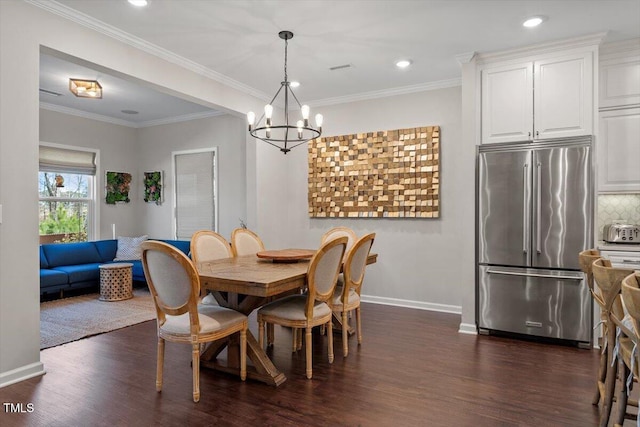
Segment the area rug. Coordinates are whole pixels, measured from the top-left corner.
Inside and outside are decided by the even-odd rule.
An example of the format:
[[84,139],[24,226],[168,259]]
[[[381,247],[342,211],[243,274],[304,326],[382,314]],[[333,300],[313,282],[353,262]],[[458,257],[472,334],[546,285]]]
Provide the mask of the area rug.
[[40,303],[41,349],[45,349],[91,336],[115,330],[150,320],[156,317],[155,309],[151,295],[148,290],[135,289],[133,299],[111,302],[99,301],[99,294],[91,294]]

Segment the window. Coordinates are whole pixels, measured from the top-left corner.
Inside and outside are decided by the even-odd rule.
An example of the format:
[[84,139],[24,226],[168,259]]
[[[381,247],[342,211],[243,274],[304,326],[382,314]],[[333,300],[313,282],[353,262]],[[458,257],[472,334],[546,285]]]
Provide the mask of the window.
[[212,149],[177,152],[173,153],[173,161],[175,185],[174,199],[175,203],[175,238],[181,240],[190,240],[194,232],[204,229],[217,231],[217,204],[216,200],[217,188],[217,149]]
[[54,146],[42,145],[40,149],[39,186],[39,231],[41,243],[84,241],[95,239],[95,190],[96,152]]

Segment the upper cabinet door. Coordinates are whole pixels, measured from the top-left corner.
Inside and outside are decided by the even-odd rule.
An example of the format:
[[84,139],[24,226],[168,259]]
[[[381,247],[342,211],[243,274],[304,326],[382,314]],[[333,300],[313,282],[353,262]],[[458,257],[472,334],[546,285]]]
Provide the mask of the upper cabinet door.
[[600,86],[599,84],[600,95],[599,108],[606,108],[628,106],[640,106],[640,53],[624,57],[605,60],[600,62]]
[[593,60],[591,51],[572,55],[562,56],[539,60],[534,63],[534,139],[540,139],[557,138],[589,135],[593,134]]
[[533,65],[530,61],[526,63],[483,69],[481,75],[481,94],[482,106],[481,111],[482,143],[495,143],[512,142],[532,140],[533,122]]
[[640,168],[638,164],[640,157],[640,108],[632,108],[600,112],[600,127],[599,131],[600,137],[597,143],[598,150],[597,154],[598,164],[598,192],[640,192]]

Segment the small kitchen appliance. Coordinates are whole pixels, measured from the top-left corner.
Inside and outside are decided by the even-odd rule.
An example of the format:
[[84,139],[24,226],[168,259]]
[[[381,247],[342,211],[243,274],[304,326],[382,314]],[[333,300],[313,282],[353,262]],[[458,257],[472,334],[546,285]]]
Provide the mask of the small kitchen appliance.
[[608,243],[640,244],[640,225],[622,224],[608,224],[604,226],[603,233],[603,240]]

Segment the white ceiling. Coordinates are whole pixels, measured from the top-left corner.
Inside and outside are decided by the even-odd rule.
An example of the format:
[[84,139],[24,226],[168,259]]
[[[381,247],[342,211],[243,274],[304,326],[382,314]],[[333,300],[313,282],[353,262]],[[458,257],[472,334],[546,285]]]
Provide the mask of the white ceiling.
[[[29,0],[78,22],[87,23],[108,34],[117,34],[132,44],[210,71],[208,75],[267,100],[273,96],[283,78],[284,42],[278,36],[279,30],[290,30],[296,35],[289,42],[288,77],[302,83],[295,91],[299,100],[314,105],[319,105],[398,91],[416,90],[433,85],[452,85],[459,81],[461,73],[456,56],[474,52],[485,53],[607,31],[605,43],[640,37],[640,0],[541,0],[535,1],[513,0],[247,0],[150,0],[146,8],[136,8],[124,0],[64,0],[52,1]],[[42,94],[41,101],[112,117],[142,126],[171,117],[207,114],[208,108],[154,92],[151,88],[91,69],[90,64],[83,64],[88,77],[98,77],[104,87],[104,99],[66,105],[67,100],[75,101],[67,88],[68,77],[80,77],[78,66],[58,58],[43,56],[41,88],[64,93],[60,98]],[[532,29],[524,28],[521,23],[531,15],[541,15],[547,18],[541,26]],[[399,70],[393,64],[404,57],[414,61],[409,69]],[[123,118],[122,109],[138,110],[140,114]],[[352,67],[333,71],[329,68],[346,64]]]

